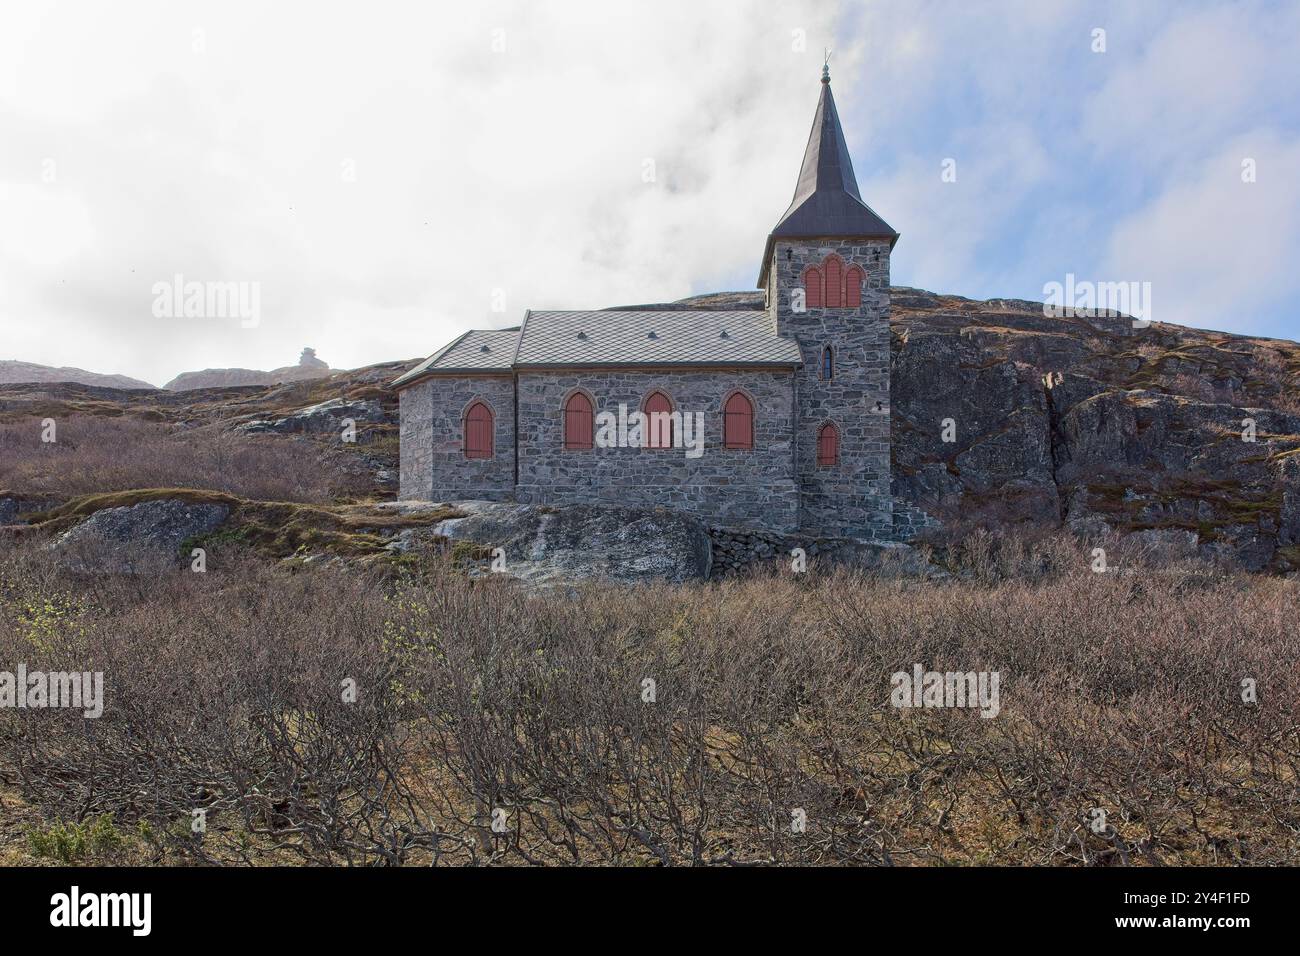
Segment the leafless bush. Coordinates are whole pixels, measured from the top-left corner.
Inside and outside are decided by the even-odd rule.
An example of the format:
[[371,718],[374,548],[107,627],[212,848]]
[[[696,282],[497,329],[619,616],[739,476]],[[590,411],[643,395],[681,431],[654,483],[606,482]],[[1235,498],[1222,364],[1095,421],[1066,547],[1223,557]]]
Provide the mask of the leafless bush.
[[307,440],[277,436],[242,436],[212,425],[190,429],[179,426],[137,419],[77,416],[56,420],[55,442],[43,442],[41,422],[0,425],[0,489],[68,496],[151,487],[205,488],[256,499],[319,502],[363,491],[366,485],[339,468],[322,467],[322,460],[332,454]]
[[[1055,563],[1035,579],[976,573],[940,583],[861,573],[770,574],[715,585],[627,588],[593,585],[562,594],[530,595],[498,579],[470,581],[430,558],[417,575],[395,580],[330,569],[294,574],[214,551],[209,573],[88,579],[69,576],[32,544],[0,554],[0,668],[103,670],[108,691],[103,717],[91,721],[72,711],[0,709],[0,776],[53,819],[147,821],[158,861],[503,864],[941,864],[1300,863],[1298,691],[1294,582],[1121,562],[1106,575],[1035,543],[1005,567]],[[921,663],[927,670],[1000,673],[1000,712],[989,720],[966,708],[900,709],[890,705],[890,676]],[[194,833],[195,810],[205,811],[206,833]]]

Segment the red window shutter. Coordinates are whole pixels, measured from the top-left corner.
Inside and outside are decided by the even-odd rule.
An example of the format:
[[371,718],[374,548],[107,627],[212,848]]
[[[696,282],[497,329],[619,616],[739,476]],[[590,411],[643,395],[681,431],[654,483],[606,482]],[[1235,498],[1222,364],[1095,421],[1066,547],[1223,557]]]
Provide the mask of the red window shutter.
[[823,285],[821,271],[813,266],[809,266],[804,272],[805,304],[807,308],[821,308],[823,304]]
[[645,445],[651,448],[671,448],[673,443],[672,423],[670,418],[664,417],[671,414],[672,406],[667,396],[660,392],[654,392],[647,399],[644,405],[644,412],[647,417],[646,429],[647,433]]
[[819,467],[827,467],[836,465],[838,461],[839,441],[838,430],[834,424],[828,423],[822,426],[818,436],[817,463]]
[[843,261],[837,256],[831,254],[824,263],[825,279],[825,289],[824,302],[826,308],[839,308],[844,306],[843,272]]
[[592,449],[594,442],[593,437],[594,417],[592,403],[585,394],[578,392],[570,396],[565,405],[564,414],[564,444],[566,449]]
[[724,407],[724,448],[753,449],[753,426],[754,412],[752,404],[746,396],[740,393],[735,393],[727,401]]
[[864,271],[859,267],[855,265],[846,270],[845,281],[845,304],[847,308],[859,308],[861,304],[861,295],[864,278]]
[[467,458],[480,458],[484,459],[493,457],[494,442],[493,414],[483,402],[475,402],[466,412],[464,424],[464,453]]

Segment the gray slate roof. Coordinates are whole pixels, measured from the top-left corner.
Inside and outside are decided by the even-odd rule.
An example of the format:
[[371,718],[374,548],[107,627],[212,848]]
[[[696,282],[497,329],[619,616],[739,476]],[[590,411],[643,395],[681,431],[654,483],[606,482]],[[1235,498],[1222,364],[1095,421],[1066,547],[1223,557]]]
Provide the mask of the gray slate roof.
[[517,368],[545,366],[621,366],[632,365],[671,366],[764,365],[797,366],[803,362],[796,341],[776,335],[769,313],[758,311],[664,311],[608,310],[604,311],[530,311],[525,318],[514,363]]
[[519,338],[519,327],[499,330],[472,330],[464,333],[432,356],[395,380],[393,385],[402,385],[429,372],[508,372],[511,368],[511,361]]
[[899,234],[863,202],[831,91],[828,74],[824,72],[821,91],[793,200],[768,237],[758,287],[765,287],[774,240],[778,238],[842,237],[847,238],[886,238],[895,243]]
[[500,373],[522,368],[671,366],[692,367],[741,366],[798,367],[803,361],[797,342],[774,334],[768,312],[749,310],[654,310],[620,309],[579,311],[528,311],[523,326],[499,331],[468,331],[393,382],[394,386],[404,386],[430,373]]

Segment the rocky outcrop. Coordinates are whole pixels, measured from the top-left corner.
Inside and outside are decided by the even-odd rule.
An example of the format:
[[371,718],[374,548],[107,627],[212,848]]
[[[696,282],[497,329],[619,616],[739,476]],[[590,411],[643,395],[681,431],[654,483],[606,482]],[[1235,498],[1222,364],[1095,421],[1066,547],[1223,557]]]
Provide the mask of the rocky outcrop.
[[[1175,541],[1205,556],[1249,568],[1300,572],[1300,344],[1155,323],[1139,329],[1125,316],[1052,318],[1038,302],[1002,299],[979,301],[896,287],[891,290],[893,490],[896,499],[941,519],[950,527],[973,524],[997,528],[1024,522],[1067,526],[1083,534],[1127,532]],[[672,307],[761,309],[763,297],[755,293],[720,293],[683,300]]]
[[181,566],[182,561],[189,563],[189,555],[182,555],[182,544],[214,531],[227,519],[230,509],[222,504],[189,502],[177,499],[162,499],[143,502],[131,506],[108,508],[97,511],[58,538],[53,545],[71,568],[83,572],[120,573],[150,573]]
[[305,348],[300,356],[298,364],[265,371],[240,368],[212,369],[182,373],[162,387],[167,390],[176,391],[223,387],[254,385],[271,385],[315,379],[330,375],[332,371],[328,364],[316,357],[315,349]]
[[[710,539],[704,527],[691,516],[670,510],[580,505],[557,507],[475,501],[452,503],[467,516],[441,522],[430,531],[455,543],[462,542],[485,549],[501,549],[497,555],[485,554],[485,565],[509,576],[535,585],[564,584],[594,578],[630,583],[651,580],[679,582],[708,578],[711,559]],[[413,536],[394,547],[410,546]]]
[[351,400],[339,398],[329,400],[301,409],[281,418],[252,420],[239,425],[235,430],[247,433],[307,433],[322,434],[342,431],[345,421],[350,420],[358,426],[364,424],[389,423],[392,419],[379,402],[371,400]]
[[[1051,318],[1039,303],[1010,300],[975,301],[898,288],[893,297],[894,486],[896,495],[951,523],[976,522],[996,527],[1023,521],[1064,524],[1085,536],[1110,532],[1134,533],[1249,570],[1300,570],[1300,491],[1294,459],[1300,444],[1300,346],[1290,342],[1246,337],[1159,324],[1137,329],[1126,317]],[[945,419],[956,427],[945,437]]]

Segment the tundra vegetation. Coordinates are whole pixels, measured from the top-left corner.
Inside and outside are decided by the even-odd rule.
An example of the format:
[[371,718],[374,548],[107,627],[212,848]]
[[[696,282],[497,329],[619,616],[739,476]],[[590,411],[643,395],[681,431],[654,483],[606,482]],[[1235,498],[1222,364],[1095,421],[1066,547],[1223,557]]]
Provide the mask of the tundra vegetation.
[[[816,566],[798,575],[782,563],[722,581],[681,586],[589,584],[561,591],[529,592],[492,575],[468,577],[440,554],[392,565],[291,569],[232,543],[215,544],[206,574],[76,576],[26,536],[0,550],[0,661],[25,661],[28,669],[104,671],[105,714],[95,721],[68,710],[0,708],[0,799],[7,806],[3,858],[229,864],[1033,864],[1037,865],[1294,864],[1300,861],[1297,581],[1273,576],[1224,574],[1206,565],[1158,563],[1117,546],[1103,575],[1070,536],[1017,539],[978,532],[946,549],[951,578],[939,581]],[[919,663],[935,671],[998,671],[1001,708],[991,720],[970,709],[896,709],[889,704],[890,675]]]
[[[484,571],[483,549],[431,533],[456,507],[411,513],[390,507],[397,461],[396,396],[386,387],[411,361],[278,385],[144,392],[68,383],[0,386],[0,670],[104,672],[105,713],[0,707],[0,862],[403,864],[972,864],[1099,865],[1300,864],[1297,601],[1300,582],[1300,346],[1156,324],[1138,335],[1125,323],[1047,320],[1036,303],[967,300],[894,289],[892,384],[895,494],[945,521],[928,546],[947,576],[921,578],[884,565],[856,570],[779,562],[703,583],[527,589]],[[102,511],[164,500],[229,509],[219,532],[178,546],[177,569],[156,574],[84,574],[48,548],[56,536]],[[996,718],[972,709],[891,707],[891,675],[924,671],[999,674]],[[355,444],[340,441],[338,414],[294,418],[339,400],[361,409]],[[750,308],[733,295],[694,300],[699,307]],[[393,535],[407,532],[429,550],[390,550]],[[193,545],[207,549],[206,573],[187,570]],[[56,423],[58,442],[41,441],[46,418]]]

